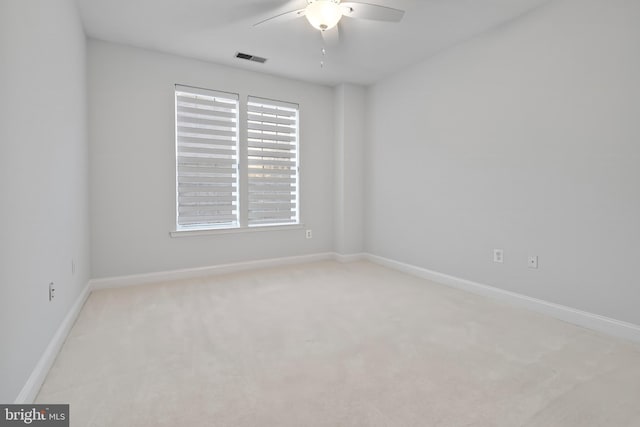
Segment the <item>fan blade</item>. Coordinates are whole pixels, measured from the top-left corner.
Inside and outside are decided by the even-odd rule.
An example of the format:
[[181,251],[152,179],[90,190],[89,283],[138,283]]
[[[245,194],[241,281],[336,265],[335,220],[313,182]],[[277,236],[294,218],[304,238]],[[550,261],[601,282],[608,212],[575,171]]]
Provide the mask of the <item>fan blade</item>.
[[266,19],[259,22],[253,25],[255,27],[267,23],[276,23],[288,21],[305,15],[305,9],[299,9],[280,14]]
[[343,16],[354,18],[380,21],[395,22],[401,21],[405,12],[402,10],[367,3],[353,2],[342,2],[341,5],[343,12]]
[[336,26],[328,30],[321,31],[321,33],[325,46],[329,47],[333,47],[339,44],[340,36],[338,26]]

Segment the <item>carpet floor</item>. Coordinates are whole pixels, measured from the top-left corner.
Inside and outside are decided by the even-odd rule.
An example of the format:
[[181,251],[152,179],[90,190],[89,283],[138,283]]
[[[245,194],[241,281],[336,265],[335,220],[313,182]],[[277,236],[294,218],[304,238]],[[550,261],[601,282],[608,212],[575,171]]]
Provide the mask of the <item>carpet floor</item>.
[[342,264],[330,261],[219,276],[92,292],[37,397],[37,403],[70,403],[72,427],[123,426],[135,427],[180,426],[267,427],[360,426],[474,426],[605,427],[640,426],[640,346],[527,311],[364,262]]

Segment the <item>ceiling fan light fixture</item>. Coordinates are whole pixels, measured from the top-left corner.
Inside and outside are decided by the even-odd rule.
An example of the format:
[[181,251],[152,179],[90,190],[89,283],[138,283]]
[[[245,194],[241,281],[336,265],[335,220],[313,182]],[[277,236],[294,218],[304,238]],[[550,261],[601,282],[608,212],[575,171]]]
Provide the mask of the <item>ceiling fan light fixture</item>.
[[308,4],[305,10],[305,15],[311,25],[315,28],[321,31],[329,30],[337,25],[341,18],[343,13],[338,1],[332,0],[315,0]]

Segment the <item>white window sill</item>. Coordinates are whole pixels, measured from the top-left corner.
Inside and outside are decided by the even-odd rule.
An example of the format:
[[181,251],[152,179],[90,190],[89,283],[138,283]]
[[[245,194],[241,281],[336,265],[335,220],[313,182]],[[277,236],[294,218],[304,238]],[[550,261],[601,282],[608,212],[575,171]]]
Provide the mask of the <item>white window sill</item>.
[[258,226],[250,227],[225,228],[213,229],[176,230],[168,232],[172,238],[177,238],[193,236],[218,235],[231,234],[245,233],[290,230],[300,230],[305,228],[304,224],[293,224],[289,225]]

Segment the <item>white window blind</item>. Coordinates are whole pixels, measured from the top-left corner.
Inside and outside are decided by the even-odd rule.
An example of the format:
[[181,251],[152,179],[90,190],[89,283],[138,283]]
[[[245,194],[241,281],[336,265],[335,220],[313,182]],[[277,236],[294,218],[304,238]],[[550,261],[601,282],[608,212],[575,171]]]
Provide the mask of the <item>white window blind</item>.
[[248,153],[248,226],[254,226],[299,223],[298,149],[298,122],[299,114],[298,105],[253,97],[249,97],[247,113]]
[[176,85],[175,93],[176,117],[176,158],[177,224],[178,229],[194,229],[232,227],[238,227],[238,95],[184,86]]

